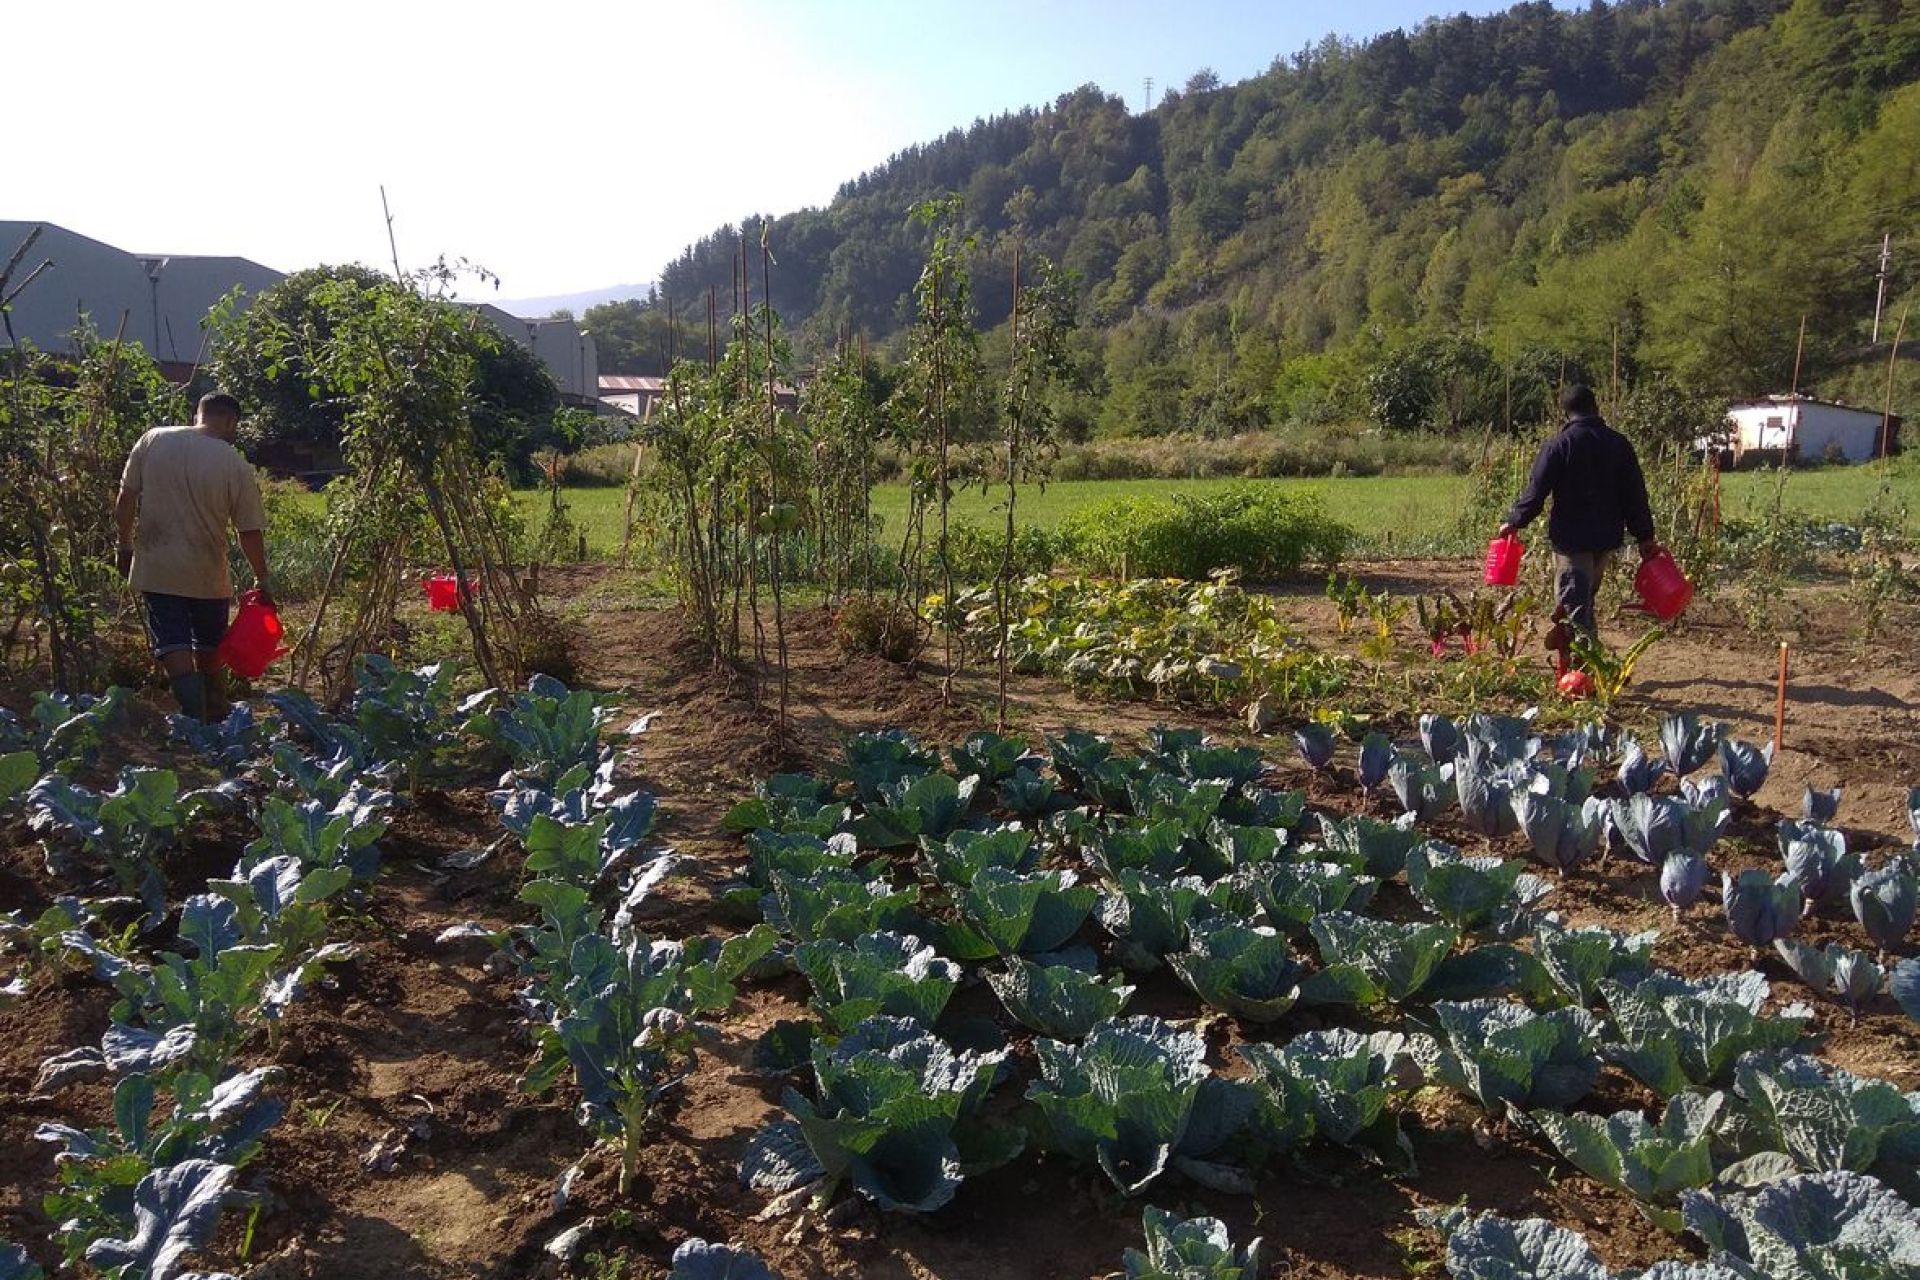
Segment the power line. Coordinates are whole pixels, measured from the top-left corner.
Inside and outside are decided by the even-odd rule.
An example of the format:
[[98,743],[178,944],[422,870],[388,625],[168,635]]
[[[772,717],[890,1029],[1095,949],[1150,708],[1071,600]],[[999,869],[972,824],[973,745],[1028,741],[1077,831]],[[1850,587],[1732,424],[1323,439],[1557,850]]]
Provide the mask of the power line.
[[1142,111],[1150,111],[1152,107],[1152,97],[1155,81],[1152,76],[1148,76],[1143,79],[1145,105]]

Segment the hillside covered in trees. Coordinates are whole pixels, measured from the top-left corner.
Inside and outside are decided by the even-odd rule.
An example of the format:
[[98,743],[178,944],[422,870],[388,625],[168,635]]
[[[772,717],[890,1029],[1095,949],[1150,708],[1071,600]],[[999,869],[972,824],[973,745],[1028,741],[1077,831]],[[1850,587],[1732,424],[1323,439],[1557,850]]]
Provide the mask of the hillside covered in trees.
[[590,310],[604,368],[656,372],[666,361],[671,300],[681,355],[705,351],[709,290],[728,315],[741,243],[750,245],[757,302],[762,232],[773,250],[771,297],[806,355],[853,334],[883,346],[899,337],[927,244],[908,208],[938,193],[959,192],[978,242],[974,293],[983,328],[1004,323],[1014,242],[1077,273],[1082,303],[1081,360],[1088,380],[1068,420],[1093,433],[1214,432],[1364,418],[1392,426],[1458,426],[1532,419],[1563,370],[1608,386],[1662,372],[1698,390],[1734,395],[1785,389],[1792,376],[1801,317],[1806,317],[1805,387],[1865,396],[1876,364],[1869,346],[1882,236],[1892,236],[1893,269],[1877,367],[1920,270],[1920,7],[1897,0],[1597,0],[1573,12],[1532,1],[1490,18],[1448,17],[1356,44],[1330,38],[1231,86],[1204,72],[1142,114],[1091,85],[910,149],[843,186],[830,206],[720,228],[663,269],[654,299]]

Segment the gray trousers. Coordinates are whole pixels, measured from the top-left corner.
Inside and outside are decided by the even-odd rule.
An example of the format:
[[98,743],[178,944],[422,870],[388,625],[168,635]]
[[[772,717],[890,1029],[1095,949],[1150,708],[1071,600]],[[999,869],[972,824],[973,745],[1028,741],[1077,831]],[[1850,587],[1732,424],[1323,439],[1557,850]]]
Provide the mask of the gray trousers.
[[1556,581],[1556,598],[1560,615],[1589,635],[1596,635],[1595,599],[1608,567],[1616,553],[1612,551],[1586,552],[1568,554],[1555,551]]

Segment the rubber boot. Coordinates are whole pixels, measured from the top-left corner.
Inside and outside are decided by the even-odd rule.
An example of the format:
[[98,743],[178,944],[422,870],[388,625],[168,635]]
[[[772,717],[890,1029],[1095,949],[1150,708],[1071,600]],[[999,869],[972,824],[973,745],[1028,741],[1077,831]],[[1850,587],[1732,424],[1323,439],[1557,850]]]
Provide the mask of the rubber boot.
[[206,681],[200,672],[196,671],[170,678],[171,689],[184,715],[192,719],[205,722],[207,711]]
[[212,672],[201,672],[204,684],[205,715],[209,723],[220,723],[226,719],[231,709],[224,671],[217,670]]

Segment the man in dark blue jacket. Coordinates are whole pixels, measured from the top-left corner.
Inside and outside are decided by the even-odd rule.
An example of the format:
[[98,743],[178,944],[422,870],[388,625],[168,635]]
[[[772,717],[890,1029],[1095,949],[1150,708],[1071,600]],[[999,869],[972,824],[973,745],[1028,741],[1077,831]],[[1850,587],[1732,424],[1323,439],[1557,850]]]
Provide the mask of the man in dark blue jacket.
[[[1589,635],[1597,634],[1593,601],[1608,564],[1630,531],[1644,560],[1658,550],[1644,475],[1631,442],[1602,419],[1592,389],[1577,383],[1565,389],[1560,400],[1566,419],[1559,432],[1541,447],[1524,493],[1509,511],[1500,530],[1501,537],[1517,532],[1537,517],[1551,496],[1548,537],[1556,555],[1556,620],[1565,619]],[[1562,626],[1548,636],[1548,647],[1564,648],[1567,637]]]

